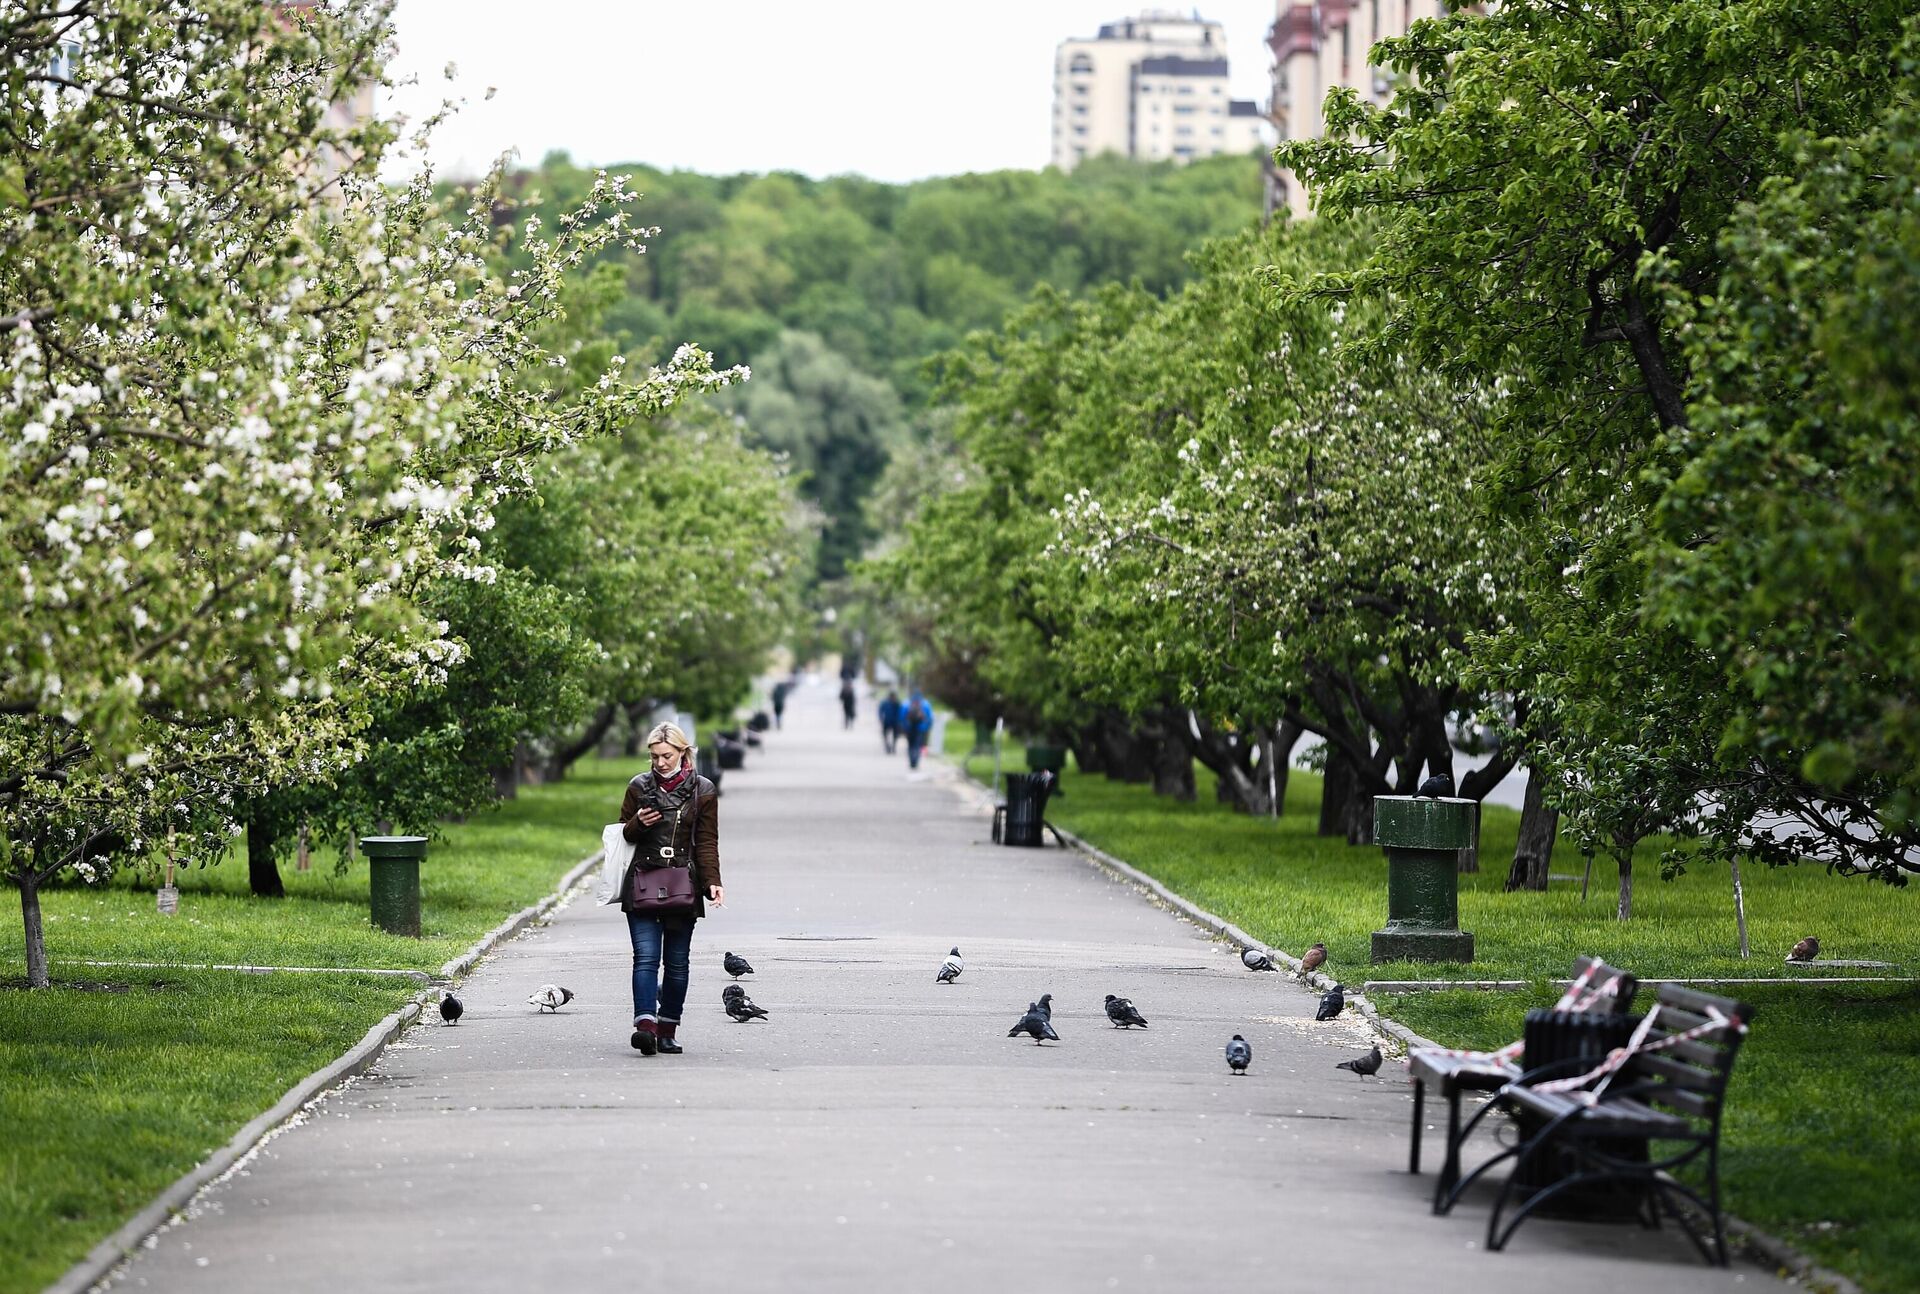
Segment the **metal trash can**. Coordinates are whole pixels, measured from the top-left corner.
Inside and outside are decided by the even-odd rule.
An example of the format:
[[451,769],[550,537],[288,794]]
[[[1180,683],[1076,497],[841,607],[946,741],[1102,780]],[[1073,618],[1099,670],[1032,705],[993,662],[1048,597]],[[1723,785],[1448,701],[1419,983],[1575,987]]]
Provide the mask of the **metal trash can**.
[[421,935],[419,867],[427,852],[428,839],[420,836],[378,836],[360,838],[359,849],[369,861],[371,917],[374,925],[389,933],[417,937]]
[[[1565,1078],[1585,1073],[1602,1063],[1613,1048],[1625,1045],[1642,1017],[1616,1012],[1559,1012],[1541,1008],[1525,1013],[1523,1067],[1530,1071],[1560,1061],[1566,1065],[1550,1077]],[[1640,1215],[1645,1203],[1643,1187],[1637,1183],[1616,1183],[1568,1187],[1538,1210],[1541,1215],[1601,1221],[1629,1221]],[[1565,1152],[1548,1148],[1516,1168],[1517,1186],[1524,1186],[1523,1198],[1574,1173],[1577,1166]],[[1646,1139],[1625,1137],[1596,1143],[1613,1157],[1630,1162],[1647,1162],[1648,1146]],[[1520,1119],[1523,1135],[1530,1137],[1540,1129],[1531,1118]]]
[[1054,780],[1052,773],[1043,771],[1038,773],[1009,775],[1007,779],[1007,801],[1001,816],[998,843],[1009,846],[1040,847],[1043,843],[1044,816],[1046,801]]

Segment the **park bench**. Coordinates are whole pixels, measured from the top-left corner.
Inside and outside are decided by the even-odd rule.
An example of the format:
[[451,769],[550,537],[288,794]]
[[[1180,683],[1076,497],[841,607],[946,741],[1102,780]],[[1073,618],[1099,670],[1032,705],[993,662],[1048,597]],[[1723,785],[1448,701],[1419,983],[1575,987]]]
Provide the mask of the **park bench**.
[[[1448,1103],[1446,1154],[1435,1188],[1433,1211],[1440,1213],[1459,1176],[1459,1147],[1465,1136],[1460,1123],[1461,1096],[1466,1091],[1494,1092],[1522,1076],[1523,1039],[1491,1053],[1437,1048],[1419,1048],[1409,1052],[1408,1063],[1414,1089],[1410,1171],[1419,1175],[1426,1087],[1432,1086]],[[1630,1005],[1637,985],[1633,976],[1594,957],[1576,958],[1569,986],[1552,1009],[1553,1013],[1586,1012],[1598,1009],[1624,1013]]]
[[[1627,1041],[1597,1064],[1586,1058],[1540,1066],[1499,1090],[1489,1105],[1512,1113],[1523,1130],[1522,1137],[1457,1183],[1448,1205],[1493,1165],[1511,1159],[1514,1165],[1488,1219],[1487,1249],[1500,1250],[1522,1222],[1544,1206],[1567,1196],[1625,1203],[1644,1225],[1658,1226],[1662,1211],[1675,1220],[1709,1265],[1728,1265],[1718,1177],[1719,1135],[1728,1080],[1753,1013],[1747,1004],[1672,984],[1662,984],[1652,1009],[1639,1019]],[[1678,1179],[1676,1172],[1704,1160],[1704,1194]],[[1711,1223],[1711,1247],[1681,1202],[1689,1203]]]

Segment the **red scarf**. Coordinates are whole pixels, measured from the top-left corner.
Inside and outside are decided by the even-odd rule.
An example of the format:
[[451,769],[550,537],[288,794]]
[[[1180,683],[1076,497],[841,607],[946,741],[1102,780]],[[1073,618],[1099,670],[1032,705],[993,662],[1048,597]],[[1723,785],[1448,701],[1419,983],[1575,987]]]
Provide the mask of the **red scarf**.
[[662,779],[656,775],[656,785],[660,790],[671,793],[679,788],[691,774],[692,769],[683,763],[681,769],[670,778]]

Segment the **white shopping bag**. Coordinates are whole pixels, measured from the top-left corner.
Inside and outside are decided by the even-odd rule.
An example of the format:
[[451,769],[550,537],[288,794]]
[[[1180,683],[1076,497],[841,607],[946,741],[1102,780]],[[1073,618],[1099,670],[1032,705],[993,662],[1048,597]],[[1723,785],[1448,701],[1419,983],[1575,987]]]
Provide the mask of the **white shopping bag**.
[[603,904],[615,902],[620,883],[635,853],[636,845],[625,840],[623,824],[618,823],[606,825],[602,834],[603,855],[598,888],[598,901]]

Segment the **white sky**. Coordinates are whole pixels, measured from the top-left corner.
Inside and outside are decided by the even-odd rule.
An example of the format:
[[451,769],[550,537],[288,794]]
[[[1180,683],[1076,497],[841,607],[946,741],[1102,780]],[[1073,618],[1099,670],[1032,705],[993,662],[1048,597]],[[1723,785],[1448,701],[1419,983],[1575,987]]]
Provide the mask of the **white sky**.
[[[586,165],[634,162],[714,173],[790,169],[816,177],[852,172],[892,182],[971,171],[1042,167],[1048,163],[1053,50],[1062,38],[1094,35],[1100,25],[1154,7],[1137,0],[702,0],[397,0],[398,75],[416,75],[420,86],[396,94],[382,111],[421,114],[450,94],[469,102],[436,136],[431,159],[447,179],[473,175],[511,148],[529,165],[559,147]],[[1264,42],[1279,0],[1209,0],[1198,12],[1226,26],[1233,98],[1268,99],[1270,57]],[[459,71],[450,88],[442,73],[451,61]]]

